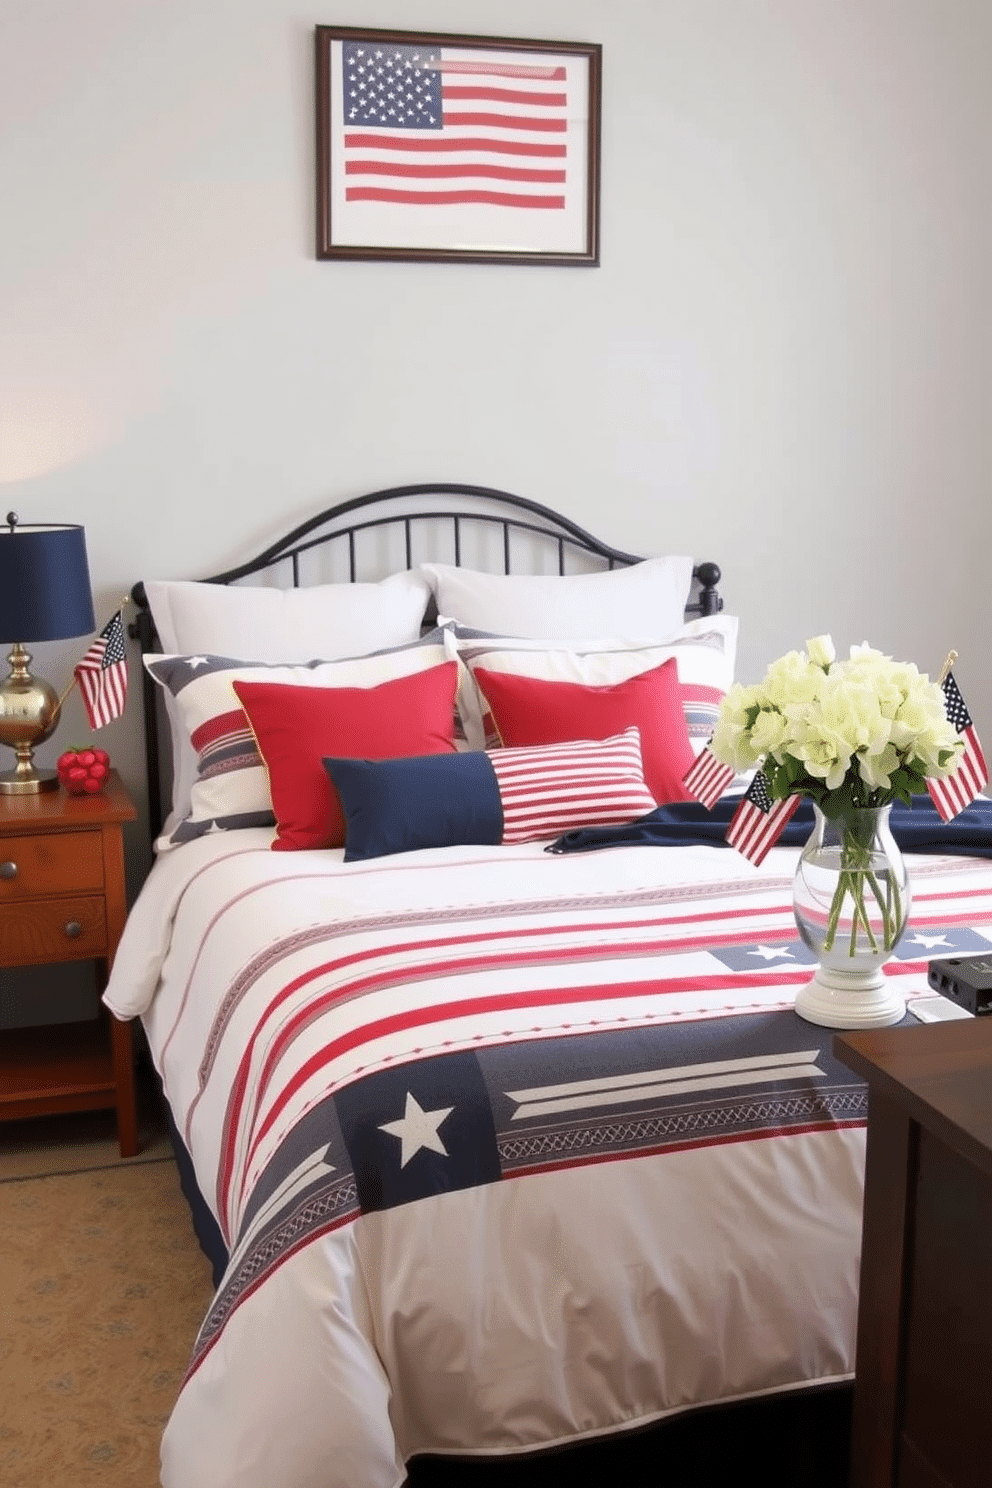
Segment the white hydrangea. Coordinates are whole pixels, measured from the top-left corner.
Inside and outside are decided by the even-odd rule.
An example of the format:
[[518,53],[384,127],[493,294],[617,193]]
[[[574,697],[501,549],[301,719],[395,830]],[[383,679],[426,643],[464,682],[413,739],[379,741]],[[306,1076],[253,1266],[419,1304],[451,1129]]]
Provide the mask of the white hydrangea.
[[791,651],[770,666],[759,689],[768,705],[784,710],[785,706],[812,702],[817,698],[824,679],[824,673],[821,667],[812,664],[805,653]]
[[801,792],[803,776],[832,792],[855,778],[872,792],[892,791],[892,777],[904,764],[928,778],[941,778],[954,770],[962,744],[946,714],[942,689],[912,664],[899,662],[866,644],[851,646],[848,660],[838,661],[831,636],[822,635],[807,641],[805,651],[791,651],[772,664],[759,686],[734,685],[725,697],[710,747],[715,756],[740,771],[772,761],[782,768],[789,759],[799,766],[795,789]]
[[836,660],[835,648],[830,635],[822,635],[807,641],[806,647],[806,653],[811,663],[815,666],[825,670]]
[[753,768],[763,756],[765,751],[755,749],[749,720],[753,709],[760,708],[761,690],[755,686],[746,687],[735,682],[724,697],[710,747],[713,752],[740,771]]

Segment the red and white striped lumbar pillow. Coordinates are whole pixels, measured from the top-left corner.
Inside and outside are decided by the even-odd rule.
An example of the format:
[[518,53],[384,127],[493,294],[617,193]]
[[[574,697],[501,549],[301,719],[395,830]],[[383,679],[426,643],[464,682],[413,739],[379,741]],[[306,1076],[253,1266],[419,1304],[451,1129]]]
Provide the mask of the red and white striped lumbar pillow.
[[504,818],[503,843],[512,843],[553,836],[580,826],[618,824],[630,821],[655,809],[656,803],[644,781],[638,728],[634,727],[604,740],[497,749],[488,754],[500,792]]

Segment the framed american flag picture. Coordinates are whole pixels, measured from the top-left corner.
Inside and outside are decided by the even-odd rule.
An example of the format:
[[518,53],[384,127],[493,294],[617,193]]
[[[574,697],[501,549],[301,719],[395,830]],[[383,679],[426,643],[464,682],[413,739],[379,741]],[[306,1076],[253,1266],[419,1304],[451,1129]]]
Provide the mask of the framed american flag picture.
[[316,81],[317,257],[324,258],[496,262],[596,266],[599,260],[601,46],[590,44],[316,26]]

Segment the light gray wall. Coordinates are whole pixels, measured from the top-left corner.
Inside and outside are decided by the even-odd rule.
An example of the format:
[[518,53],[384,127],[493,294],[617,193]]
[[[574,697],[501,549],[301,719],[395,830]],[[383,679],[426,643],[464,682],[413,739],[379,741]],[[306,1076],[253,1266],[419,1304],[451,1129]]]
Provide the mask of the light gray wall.
[[[951,645],[962,653],[956,672],[986,739],[992,744],[992,672],[986,567],[990,553],[990,198],[992,7],[987,0],[429,0],[371,0],[315,9],[285,0],[0,0],[0,515],[84,522],[101,619],[138,577],[196,577],[239,560],[324,504],[382,485],[437,477],[504,486],[555,506],[616,544],[647,553],[685,551],[723,563],[727,607],[742,616],[740,677],[755,681],[772,657],[827,629],[841,646],[866,639],[935,673]],[[602,42],[604,61],[602,267],[595,269],[314,261],[312,26],[318,21]],[[143,791],[136,662],[127,715],[101,735],[132,788]],[[38,669],[62,685],[86,644],[38,648]],[[89,735],[76,698],[47,754]]]

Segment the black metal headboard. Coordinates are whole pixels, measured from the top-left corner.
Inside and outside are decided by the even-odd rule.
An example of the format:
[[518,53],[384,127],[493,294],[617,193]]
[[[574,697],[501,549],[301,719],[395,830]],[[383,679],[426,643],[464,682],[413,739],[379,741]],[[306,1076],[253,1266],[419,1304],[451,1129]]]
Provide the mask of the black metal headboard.
[[[497,536],[503,573],[511,574],[515,539],[526,539],[533,551],[551,548],[558,574],[565,575],[569,561],[590,567],[623,568],[643,559],[604,543],[567,518],[534,501],[493,488],[455,483],[426,483],[389,488],[346,500],[309,519],[248,561],[201,581],[225,585],[267,571],[288,569],[290,583],[279,587],[299,587],[304,580],[301,559],[336,546],[343,556],[342,572],[351,582],[385,577],[386,573],[362,564],[359,539],[363,534],[400,533],[406,569],[428,560],[418,547],[430,535],[431,559],[462,565],[468,533],[484,530]],[[143,668],[143,702],[150,825],[154,837],[162,822],[158,704],[156,686]],[[716,563],[704,561],[693,569],[694,584],[686,615],[713,615],[723,607],[717,588],[722,572]],[[155,649],[156,636],[143,583],[137,582],[132,592],[137,614],[129,629],[144,653]],[[442,559],[435,550],[446,532],[449,550]]]

